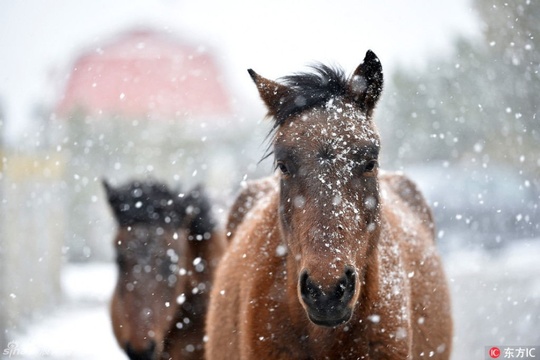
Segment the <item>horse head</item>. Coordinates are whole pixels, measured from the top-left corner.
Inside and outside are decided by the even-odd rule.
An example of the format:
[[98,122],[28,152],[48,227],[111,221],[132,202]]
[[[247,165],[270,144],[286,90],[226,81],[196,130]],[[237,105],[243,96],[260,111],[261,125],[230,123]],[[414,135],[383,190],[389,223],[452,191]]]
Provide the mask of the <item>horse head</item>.
[[122,187],[114,188],[104,181],[104,185],[109,203],[119,228],[114,241],[118,278],[112,303],[112,316],[114,332],[119,344],[131,359],[155,359],[163,352],[165,338],[175,324],[178,306],[185,298],[188,286],[187,270],[190,266],[189,261],[188,231],[183,226],[185,215],[179,194],[171,191],[164,184],[134,181]]
[[252,71],[248,70],[274,122],[273,151],[276,169],[280,180],[280,230],[288,251],[290,277],[300,302],[311,322],[317,325],[332,327],[349,321],[361,294],[363,278],[380,231],[379,187],[377,178],[380,138],[372,120],[372,114],[382,90],[383,80],[381,63],[373,52],[368,51],[363,61],[349,78],[341,70],[320,64],[313,67],[313,72],[296,74],[274,81],[265,78]]

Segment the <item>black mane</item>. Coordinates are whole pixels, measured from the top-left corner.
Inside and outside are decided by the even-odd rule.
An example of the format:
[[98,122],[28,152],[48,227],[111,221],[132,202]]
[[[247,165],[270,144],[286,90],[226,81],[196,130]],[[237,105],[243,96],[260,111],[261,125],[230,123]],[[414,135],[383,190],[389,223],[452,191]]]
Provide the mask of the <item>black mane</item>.
[[298,73],[280,78],[280,82],[291,90],[281,99],[278,107],[274,110],[275,116],[275,122],[274,127],[279,127],[287,118],[310,108],[316,107],[324,104],[333,97],[345,96],[348,90],[348,80],[342,68],[338,67],[331,67],[320,63],[311,66],[313,72],[308,72]]
[[117,188],[113,188],[104,181],[104,185],[107,193],[109,203],[117,221],[120,226],[128,226],[140,223],[143,224],[171,226],[177,227],[181,225],[183,218],[183,213],[178,211],[180,199],[179,194],[171,191],[165,184],[157,182],[148,182],[134,181]]
[[216,221],[212,213],[211,203],[202,186],[197,186],[186,194],[172,191],[163,183],[152,181],[133,181],[115,189],[105,181],[103,182],[110,206],[119,225],[124,226],[130,226],[136,224],[142,224],[172,227],[187,227],[190,239],[202,240],[207,238],[215,229]]

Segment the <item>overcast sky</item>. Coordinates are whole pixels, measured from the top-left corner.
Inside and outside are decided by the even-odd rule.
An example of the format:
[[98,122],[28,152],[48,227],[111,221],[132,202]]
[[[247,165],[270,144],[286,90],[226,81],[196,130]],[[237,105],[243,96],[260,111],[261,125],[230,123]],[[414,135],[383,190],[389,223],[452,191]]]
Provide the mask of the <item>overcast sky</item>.
[[[306,64],[314,61],[341,64],[349,73],[360,63],[367,49],[372,49],[380,58],[387,73],[400,64],[407,66],[421,66],[428,56],[448,54],[456,36],[478,36],[480,27],[469,0],[394,0],[340,0],[336,1],[310,0],[293,1],[283,0],[261,1],[232,0],[222,1],[200,0],[194,1],[152,0],[22,0],[3,2],[0,13],[0,107],[4,114],[8,140],[13,143],[26,132],[32,131],[31,113],[36,104],[50,105],[58,97],[63,85],[61,81],[80,52],[98,47],[116,33],[142,26],[150,27],[170,32],[195,44],[207,47],[215,52],[229,79],[233,79],[233,88],[243,90],[252,85],[245,69],[252,68],[264,76],[274,78],[303,69]],[[256,92],[249,91],[248,99],[256,100]]]

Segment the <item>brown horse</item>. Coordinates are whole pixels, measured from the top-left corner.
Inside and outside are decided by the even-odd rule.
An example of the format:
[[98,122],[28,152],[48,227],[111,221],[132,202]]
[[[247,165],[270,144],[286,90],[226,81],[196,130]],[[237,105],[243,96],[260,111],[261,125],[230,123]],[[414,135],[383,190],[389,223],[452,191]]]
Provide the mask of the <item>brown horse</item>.
[[448,290],[440,259],[435,248],[433,219],[429,208],[414,184],[402,175],[383,173],[378,170],[380,138],[372,120],[373,111],[382,91],[383,77],[381,64],[373,52],[368,51],[363,62],[348,79],[340,69],[317,65],[311,73],[301,73],[286,77],[279,82],[268,80],[249,70],[262,98],[275,122],[272,148],[277,172],[275,176],[248,184],[238,197],[231,211],[227,228],[231,241],[217,270],[207,320],[206,355],[208,359],[414,359],[427,358],[448,359],[451,351],[452,325]]
[[224,249],[225,239],[217,231],[208,200],[202,189],[196,188],[187,194],[171,192],[165,184],[135,181],[115,189],[104,181],[108,200],[119,227],[114,243],[117,257],[118,278],[111,305],[113,331],[118,342],[130,359],[204,359],[203,337],[205,317],[213,272]]

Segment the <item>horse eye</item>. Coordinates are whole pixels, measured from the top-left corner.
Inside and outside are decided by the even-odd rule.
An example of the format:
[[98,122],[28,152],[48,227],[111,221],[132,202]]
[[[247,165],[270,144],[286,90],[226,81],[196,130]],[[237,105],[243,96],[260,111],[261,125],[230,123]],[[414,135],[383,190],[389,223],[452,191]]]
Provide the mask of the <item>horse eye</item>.
[[364,168],[364,172],[372,172],[377,168],[378,162],[375,160],[372,160],[368,161]]
[[276,167],[277,168],[281,171],[283,175],[289,175],[290,173],[287,167],[283,162],[279,161],[278,160]]

